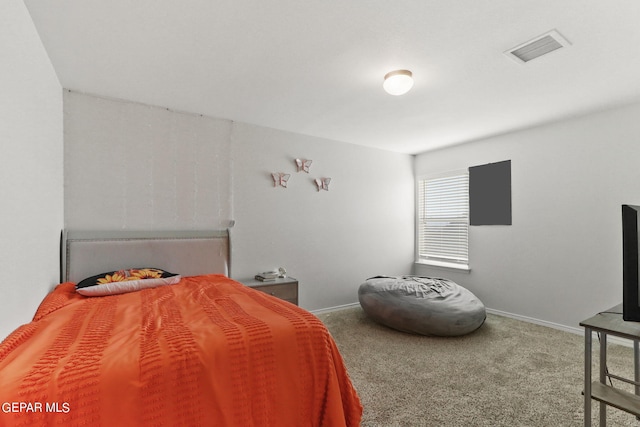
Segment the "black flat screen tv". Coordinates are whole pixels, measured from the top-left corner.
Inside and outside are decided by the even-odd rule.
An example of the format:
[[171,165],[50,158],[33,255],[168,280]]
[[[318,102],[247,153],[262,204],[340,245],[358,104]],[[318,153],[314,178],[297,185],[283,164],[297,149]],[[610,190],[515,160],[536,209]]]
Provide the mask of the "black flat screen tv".
[[640,286],[639,275],[639,248],[640,240],[638,235],[640,215],[640,206],[628,205],[622,205],[623,247],[623,320],[628,321],[640,321],[640,294],[639,290]]

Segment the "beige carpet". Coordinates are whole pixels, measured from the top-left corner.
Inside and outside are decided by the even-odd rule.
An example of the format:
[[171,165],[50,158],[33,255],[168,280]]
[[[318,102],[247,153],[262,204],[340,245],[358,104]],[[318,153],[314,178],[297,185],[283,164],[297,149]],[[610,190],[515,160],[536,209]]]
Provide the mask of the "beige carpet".
[[[373,322],[357,307],[318,315],[327,326],[338,345],[364,406],[363,427],[430,426],[530,426],[534,427],[583,426],[583,361],[584,341],[582,336],[491,314],[480,329],[470,335],[454,338],[425,337],[398,332]],[[633,366],[632,349],[623,346],[609,345],[609,372],[632,378]],[[640,426],[633,416],[610,407],[607,411],[608,426]],[[593,425],[598,426],[598,403],[594,401],[592,412]],[[594,333],[594,364],[599,361],[597,339]],[[615,386],[631,391],[628,385],[614,380]],[[594,381],[599,370],[594,366]]]

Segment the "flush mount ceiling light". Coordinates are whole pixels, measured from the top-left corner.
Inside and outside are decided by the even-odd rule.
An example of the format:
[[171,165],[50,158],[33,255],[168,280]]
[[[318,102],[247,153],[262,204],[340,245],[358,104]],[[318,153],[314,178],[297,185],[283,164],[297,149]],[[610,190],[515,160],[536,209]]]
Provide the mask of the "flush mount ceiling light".
[[413,80],[411,71],[405,70],[396,70],[388,73],[384,76],[384,80],[383,87],[386,92],[392,95],[401,95],[406,93],[412,88],[413,84]]

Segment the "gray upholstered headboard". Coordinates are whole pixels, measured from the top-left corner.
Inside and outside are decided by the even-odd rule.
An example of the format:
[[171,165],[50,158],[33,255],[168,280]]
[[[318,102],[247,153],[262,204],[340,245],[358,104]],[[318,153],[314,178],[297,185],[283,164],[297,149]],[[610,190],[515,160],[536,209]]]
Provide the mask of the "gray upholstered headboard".
[[81,231],[67,230],[62,232],[61,247],[61,282],[77,282],[85,278],[102,273],[121,269],[151,267],[158,268],[184,276],[216,273],[230,276],[230,247],[229,230],[187,231]]

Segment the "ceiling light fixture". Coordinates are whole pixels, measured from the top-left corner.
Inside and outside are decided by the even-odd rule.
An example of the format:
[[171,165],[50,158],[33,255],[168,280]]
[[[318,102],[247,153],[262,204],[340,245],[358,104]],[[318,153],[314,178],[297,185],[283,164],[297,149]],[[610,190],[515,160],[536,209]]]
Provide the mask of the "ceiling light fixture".
[[396,70],[388,73],[384,76],[384,80],[383,87],[386,92],[392,95],[401,95],[406,93],[412,88],[413,84],[413,80],[411,71],[407,70]]

